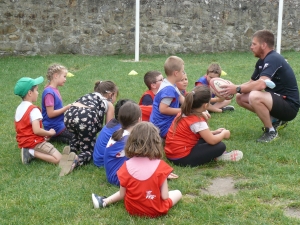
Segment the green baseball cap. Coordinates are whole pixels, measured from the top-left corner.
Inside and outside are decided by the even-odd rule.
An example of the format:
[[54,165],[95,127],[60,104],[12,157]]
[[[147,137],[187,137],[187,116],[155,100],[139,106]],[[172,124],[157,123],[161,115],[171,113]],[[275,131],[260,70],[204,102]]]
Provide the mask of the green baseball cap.
[[33,86],[40,84],[44,81],[44,79],[41,75],[39,78],[33,79],[28,77],[24,77],[18,80],[14,88],[14,94],[15,94],[23,98]]

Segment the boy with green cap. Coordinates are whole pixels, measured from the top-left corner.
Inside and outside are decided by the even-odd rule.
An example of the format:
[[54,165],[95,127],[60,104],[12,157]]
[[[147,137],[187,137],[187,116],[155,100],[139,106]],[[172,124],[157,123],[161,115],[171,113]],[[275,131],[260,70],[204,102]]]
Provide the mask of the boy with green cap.
[[[16,110],[15,119],[16,138],[18,143],[18,147],[21,148],[21,156],[23,164],[29,164],[33,158],[38,158],[45,161],[56,164],[60,163],[62,156],[60,152],[50,143],[45,140],[50,137],[55,135],[55,130],[51,128],[48,132],[42,128],[42,116],[40,108],[32,104],[36,102],[38,97],[38,84],[40,84],[44,81],[44,77],[40,77],[33,79],[28,77],[24,77],[18,80],[14,88],[14,93],[22,98],[22,101]],[[70,169],[74,160],[76,156],[75,153],[71,154],[71,152],[65,160],[70,161],[69,165]]]

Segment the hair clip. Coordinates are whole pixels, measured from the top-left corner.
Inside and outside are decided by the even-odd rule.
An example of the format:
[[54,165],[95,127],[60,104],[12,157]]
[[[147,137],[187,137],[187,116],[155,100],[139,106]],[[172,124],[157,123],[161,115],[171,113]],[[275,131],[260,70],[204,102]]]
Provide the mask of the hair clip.
[[195,95],[195,93],[196,92],[192,91],[192,94]]

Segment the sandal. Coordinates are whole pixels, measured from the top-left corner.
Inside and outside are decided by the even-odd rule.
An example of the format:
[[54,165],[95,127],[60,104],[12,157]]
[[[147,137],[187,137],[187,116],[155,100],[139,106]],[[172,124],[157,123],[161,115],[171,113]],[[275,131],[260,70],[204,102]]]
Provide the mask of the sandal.
[[63,156],[62,154],[62,157],[60,161],[59,166],[61,168],[61,172],[60,172],[59,176],[63,176],[68,174],[71,173],[74,167],[73,168],[73,164],[77,156],[74,152],[72,152],[68,155],[64,154]]
[[70,153],[70,146],[65,146],[63,150],[62,155],[69,155]]

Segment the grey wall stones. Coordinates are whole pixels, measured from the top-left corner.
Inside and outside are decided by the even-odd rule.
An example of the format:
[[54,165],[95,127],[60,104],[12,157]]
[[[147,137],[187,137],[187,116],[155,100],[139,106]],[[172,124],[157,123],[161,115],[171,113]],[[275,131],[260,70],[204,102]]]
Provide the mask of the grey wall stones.
[[[135,0],[4,0],[0,0],[0,55],[30,55],[63,53],[97,55],[105,55],[122,53],[133,54],[135,45]],[[214,52],[225,51],[248,51],[252,34],[258,29],[270,29],[276,36],[277,28],[279,0],[140,0],[141,11],[140,16],[140,54],[164,54]],[[300,17],[299,0],[284,0],[282,39],[282,50],[293,49],[299,52],[300,46]]]

